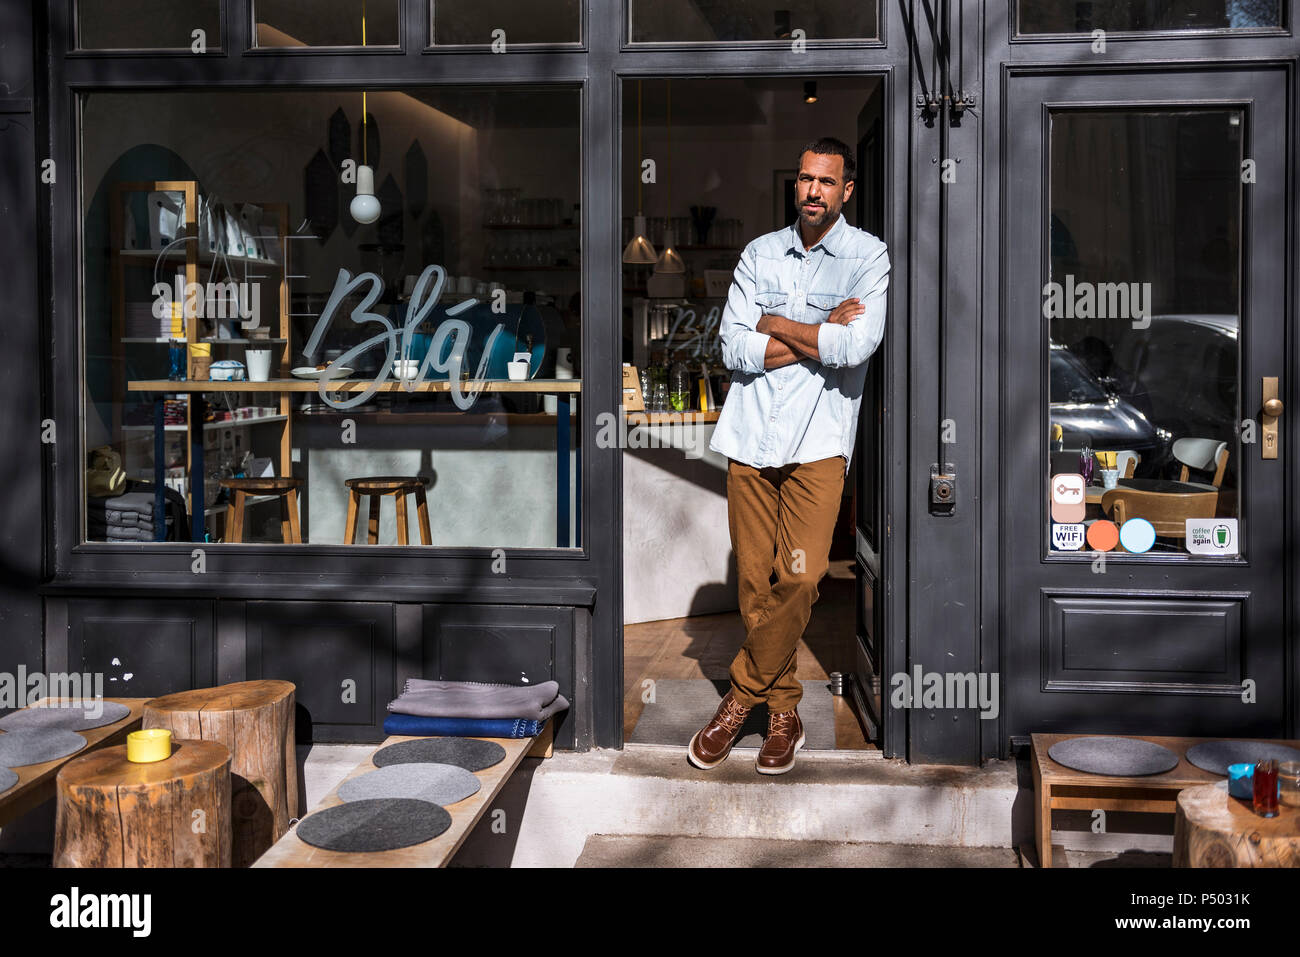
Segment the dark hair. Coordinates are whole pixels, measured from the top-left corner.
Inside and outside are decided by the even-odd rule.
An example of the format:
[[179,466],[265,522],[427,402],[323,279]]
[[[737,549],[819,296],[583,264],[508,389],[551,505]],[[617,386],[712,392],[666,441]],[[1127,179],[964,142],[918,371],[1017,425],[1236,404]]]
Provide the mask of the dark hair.
[[804,153],[809,152],[821,155],[838,155],[843,159],[844,182],[854,181],[856,170],[856,163],[853,151],[847,144],[834,137],[823,137],[808,143],[801,149],[797,162],[801,160]]

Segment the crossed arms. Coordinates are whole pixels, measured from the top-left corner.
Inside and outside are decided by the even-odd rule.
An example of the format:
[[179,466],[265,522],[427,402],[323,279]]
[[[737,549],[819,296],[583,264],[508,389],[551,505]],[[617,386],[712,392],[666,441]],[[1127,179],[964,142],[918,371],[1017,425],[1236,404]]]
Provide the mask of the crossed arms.
[[832,309],[825,323],[802,323],[779,315],[765,314],[763,306],[756,301],[755,258],[752,246],[746,250],[737,266],[720,328],[724,364],[731,370],[755,374],[810,359],[830,368],[859,365],[867,360],[882,340],[889,264],[885,246],[881,243],[875,256],[863,261],[847,286],[851,296]]

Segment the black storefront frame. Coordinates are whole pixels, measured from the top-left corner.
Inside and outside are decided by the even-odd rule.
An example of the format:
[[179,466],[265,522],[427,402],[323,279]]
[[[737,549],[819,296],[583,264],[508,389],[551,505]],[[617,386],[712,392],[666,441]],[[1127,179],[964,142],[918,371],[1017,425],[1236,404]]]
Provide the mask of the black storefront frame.
[[[63,642],[70,600],[111,595],[145,601],[347,600],[348,592],[363,588],[365,602],[462,602],[480,605],[571,605],[582,616],[575,629],[577,677],[591,695],[574,746],[621,746],[622,650],[621,566],[621,450],[596,447],[595,412],[616,406],[621,322],[583,322],[582,483],[581,519],[585,534],[582,550],[509,549],[509,575],[490,575],[491,548],[423,551],[379,546],[361,553],[346,546],[203,545],[208,570],[201,577],[190,571],[194,544],[104,545],[80,542],[81,332],[78,113],[81,94],[96,91],[356,87],[379,90],[431,84],[572,84],[582,86],[583,223],[583,316],[617,316],[621,307],[621,258],[617,247],[620,108],[616,95],[622,78],[639,74],[770,74],[891,72],[880,65],[880,41],[811,48],[792,62],[788,52],[763,49],[624,50],[622,4],[612,0],[590,0],[584,7],[584,44],[500,55],[460,47],[442,51],[411,40],[428,37],[427,6],[422,0],[402,0],[402,49],[284,51],[249,48],[249,0],[224,0],[221,50],[198,55],[175,51],[78,51],[71,49],[73,0],[55,0],[36,16],[37,48],[45,53],[48,75],[37,76],[50,156],[62,172],[61,186],[42,198],[50,226],[47,267],[48,367],[77,368],[77,376],[50,377],[45,413],[57,423],[74,423],[46,453],[44,479],[53,499],[44,524],[50,548],[40,593],[46,599],[45,666],[74,667]],[[905,166],[895,149],[889,165],[891,177]]]
[[[960,241],[950,271],[978,279],[966,303],[951,303],[948,330],[967,322],[978,346],[963,357],[952,341],[945,347],[949,406],[955,394],[980,410],[976,441],[958,454],[960,506],[976,517],[976,532],[927,515],[924,465],[933,459],[940,416],[933,383],[924,381],[936,332],[933,156],[936,136],[909,102],[919,90],[917,63],[929,74],[931,44],[921,0],[882,4],[882,32],[892,43],[811,45],[796,64],[780,49],[626,47],[621,3],[587,0],[583,47],[510,53],[505,77],[500,56],[466,48],[424,49],[423,44],[372,52],[247,50],[246,0],[226,0],[223,51],[199,57],[167,51],[59,54],[48,43],[50,23],[67,31],[72,0],[56,0],[35,13],[36,62],[0,65],[11,91],[31,88],[31,99],[4,100],[5,110],[31,117],[37,159],[53,157],[60,173],[60,189],[40,187],[37,166],[29,181],[40,205],[33,227],[40,242],[14,248],[10,262],[38,277],[42,313],[0,358],[14,385],[11,409],[33,406],[32,367],[44,382],[40,416],[76,426],[53,447],[42,447],[41,491],[51,501],[43,534],[32,534],[32,515],[22,515],[28,535],[10,535],[12,566],[44,566],[39,592],[47,601],[45,667],[68,662],[57,646],[69,599],[117,595],[153,600],[345,599],[348,588],[363,582],[370,600],[393,602],[395,618],[415,614],[411,603],[439,601],[506,608],[534,603],[571,604],[576,610],[574,665],[586,705],[575,747],[622,745],[621,540],[621,452],[594,446],[594,414],[614,406],[618,393],[615,309],[621,306],[618,236],[619,82],[642,75],[888,71],[892,75],[889,228],[893,276],[886,350],[885,471],[894,478],[885,494],[885,675],[958,651],[962,667],[992,671],[1000,660],[999,501],[995,491],[1011,413],[1000,400],[1000,366],[984,372],[982,356],[996,361],[1003,296],[1000,263],[1015,250],[1001,223],[1002,78],[1006,68],[1174,68],[1188,59],[1291,63],[1289,156],[1294,160],[1300,109],[1295,83],[1296,44],[1291,34],[1111,36],[1109,57],[1099,63],[1084,39],[1011,38],[1008,0],[991,0],[965,19],[967,73],[961,83],[978,98],[979,121],[955,131],[950,152],[979,166],[975,191],[952,205],[950,229]],[[68,135],[74,91],[96,88],[315,86],[454,84],[560,82],[583,86],[583,314],[612,317],[583,325],[584,375],[582,524],[588,533],[582,551],[510,550],[511,575],[487,579],[464,568],[487,550],[441,550],[432,556],[383,547],[360,557],[338,546],[240,546],[240,564],[265,563],[250,573],[223,572],[219,545],[209,549],[209,577],[196,583],[175,570],[188,548],[114,546],[111,554],[75,542],[80,447],[78,408],[80,384],[55,375],[79,338],[77,297],[54,292],[79,271],[75,205],[59,196],[76,179]],[[965,723],[962,715],[917,710],[886,726],[884,753],[922,762],[971,763],[1008,753],[1009,736],[1003,720]],[[1300,728],[1300,655],[1295,654],[1295,622],[1300,619],[1300,566],[1288,576],[1289,720]],[[1300,476],[1296,427],[1283,418],[1289,516]],[[973,596],[959,611],[919,591],[932,581]],[[424,3],[404,0],[404,38],[424,35]],[[1287,195],[1291,262],[1296,247],[1296,185],[1293,172]],[[27,633],[6,656],[31,664],[33,636]],[[1291,330],[1288,370],[1300,370],[1300,338]],[[1289,315],[1294,316],[1299,273],[1287,276]],[[265,570],[291,556],[295,567],[274,577]],[[1297,385],[1284,382],[1284,401],[1295,407]],[[5,11],[22,33],[24,15]],[[34,490],[30,472],[18,486]],[[1294,2],[1284,22],[1294,24]]]

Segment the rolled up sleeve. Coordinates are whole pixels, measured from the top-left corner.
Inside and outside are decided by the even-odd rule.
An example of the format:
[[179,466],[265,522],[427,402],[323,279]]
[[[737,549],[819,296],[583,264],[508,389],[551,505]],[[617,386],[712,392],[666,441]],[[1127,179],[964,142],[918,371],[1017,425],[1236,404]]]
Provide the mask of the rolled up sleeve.
[[729,370],[755,374],[762,373],[765,368],[765,357],[769,335],[755,331],[755,326],[762,313],[755,300],[756,285],[754,263],[755,256],[752,245],[745,249],[736,267],[720,327],[723,363]]
[[818,330],[818,349],[822,365],[829,367],[852,367],[866,362],[879,345],[883,338],[886,309],[886,297],[890,264],[885,244],[881,243],[874,255],[865,260],[850,285],[849,298],[858,298],[865,308],[863,313],[846,324],[824,322]]

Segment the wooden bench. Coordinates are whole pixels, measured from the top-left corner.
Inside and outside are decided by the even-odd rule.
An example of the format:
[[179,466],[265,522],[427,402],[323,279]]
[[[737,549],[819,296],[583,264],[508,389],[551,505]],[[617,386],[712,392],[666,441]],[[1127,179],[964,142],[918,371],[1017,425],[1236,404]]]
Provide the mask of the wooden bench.
[[[256,868],[284,867],[355,868],[444,868],[525,757],[550,757],[553,752],[553,720],[548,720],[537,737],[517,739],[483,738],[500,744],[505,750],[505,757],[495,765],[475,773],[481,783],[480,791],[462,801],[445,806],[452,818],[449,828],[433,839],[417,845],[382,852],[340,852],[317,848],[300,840],[294,827],[252,865]],[[359,765],[313,809],[313,813],[343,803],[338,796],[339,787],[347,781],[376,770],[372,755]],[[420,736],[393,735],[374,750],[406,741],[417,740]]]
[[[1185,788],[1225,781],[1225,777],[1200,769],[1186,760],[1185,753],[1192,746],[1214,740],[1267,741],[1300,749],[1300,741],[1250,738],[1211,738],[1071,733],[1069,734],[1031,734],[1031,762],[1035,793],[1035,822],[1036,844],[1040,867],[1052,867],[1055,848],[1051,844],[1051,815],[1053,810],[1119,811],[1176,814],[1178,794]],[[1053,761],[1048,754],[1049,749],[1059,742],[1075,738],[1095,736],[1134,738],[1163,746],[1178,756],[1179,764],[1163,774],[1137,776],[1106,776],[1070,769]]]
[[[55,796],[55,783],[58,772],[69,761],[103,747],[125,743],[127,734],[140,728],[144,705],[150,698],[104,698],[104,702],[115,702],[130,708],[130,714],[117,722],[79,733],[87,740],[87,745],[79,751],[51,761],[12,769],[18,776],[18,783],[0,795],[0,827],[4,826]],[[51,704],[52,700],[43,698],[32,707]]]

